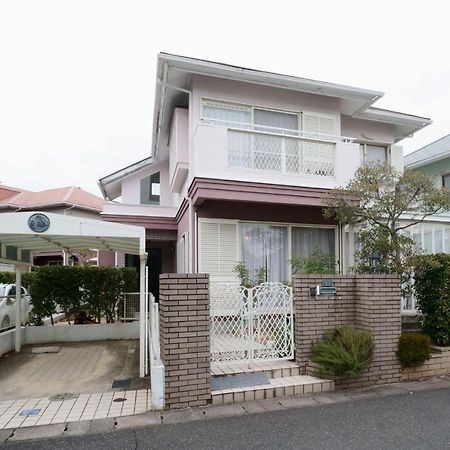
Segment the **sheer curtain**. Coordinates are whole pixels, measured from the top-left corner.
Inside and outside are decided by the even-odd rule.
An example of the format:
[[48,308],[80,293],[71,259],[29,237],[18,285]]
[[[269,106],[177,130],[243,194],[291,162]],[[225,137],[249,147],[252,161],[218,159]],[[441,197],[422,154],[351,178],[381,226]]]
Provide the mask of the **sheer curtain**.
[[[217,103],[209,101],[204,101],[202,108],[202,115],[204,119],[213,119],[216,121],[220,121],[224,122],[224,125],[228,125],[236,127],[240,127],[240,124],[251,124],[251,111],[249,107],[238,105]],[[242,128],[248,128],[247,126],[243,125]]]
[[277,281],[282,282],[288,280],[287,271],[288,252],[287,243],[287,227],[275,226],[263,224],[251,224],[243,223],[241,226],[241,237],[242,261],[248,270],[251,277],[254,281],[257,270],[261,268],[265,268],[267,272],[267,281]]
[[335,229],[326,228],[292,227],[292,256],[303,257],[309,256],[313,252],[316,250],[320,250],[324,254],[330,256],[334,256],[335,252]]

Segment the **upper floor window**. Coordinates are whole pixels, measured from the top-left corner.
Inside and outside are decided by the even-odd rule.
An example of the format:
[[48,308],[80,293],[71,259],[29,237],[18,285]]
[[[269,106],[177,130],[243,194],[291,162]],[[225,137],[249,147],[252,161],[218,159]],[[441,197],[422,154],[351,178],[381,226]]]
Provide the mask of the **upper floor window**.
[[142,179],[141,180],[141,204],[153,204],[160,205],[160,172],[158,172]]
[[388,148],[385,146],[376,145],[368,144],[360,144],[360,153],[361,165],[366,164],[375,164],[384,163],[388,162]]
[[204,119],[208,119],[218,123],[224,123],[228,125],[234,125],[239,127],[243,124],[251,124],[251,108],[244,105],[239,105],[237,104],[208,101],[204,100],[202,104],[202,116]]
[[445,188],[450,189],[450,173],[448,174],[444,174],[440,177],[442,177],[442,187]]

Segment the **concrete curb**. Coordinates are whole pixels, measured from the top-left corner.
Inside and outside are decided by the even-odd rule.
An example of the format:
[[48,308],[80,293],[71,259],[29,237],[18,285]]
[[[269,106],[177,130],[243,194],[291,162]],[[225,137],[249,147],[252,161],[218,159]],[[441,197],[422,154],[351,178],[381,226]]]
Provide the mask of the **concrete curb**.
[[240,403],[165,411],[150,411],[142,414],[115,418],[90,420],[75,422],[0,430],[0,443],[43,439],[47,438],[84,435],[88,434],[107,433],[117,430],[130,429],[148,426],[167,426],[174,424],[259,413],[270,411],[309,407],[324,406],[339,403],[356,401],[387,396],[410,394],[426,390],[450,389],[450,376],[440,376],[421,381],[399,383],[387,385],[383,385],[326,393],[260,400],[244,403]]

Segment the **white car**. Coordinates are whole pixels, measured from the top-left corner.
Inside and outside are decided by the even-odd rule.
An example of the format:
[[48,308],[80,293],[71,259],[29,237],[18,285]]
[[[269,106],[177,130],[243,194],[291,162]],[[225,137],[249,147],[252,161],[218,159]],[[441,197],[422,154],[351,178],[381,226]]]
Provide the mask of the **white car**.
[[[16,315],[16,286],[13,284],[0,284],[0,331],[14,326]],[[25,323],[29,321],[30,314],[32,307],[30,301],[31,298],[26,289],[22,286],[21,317],[21,322]]]

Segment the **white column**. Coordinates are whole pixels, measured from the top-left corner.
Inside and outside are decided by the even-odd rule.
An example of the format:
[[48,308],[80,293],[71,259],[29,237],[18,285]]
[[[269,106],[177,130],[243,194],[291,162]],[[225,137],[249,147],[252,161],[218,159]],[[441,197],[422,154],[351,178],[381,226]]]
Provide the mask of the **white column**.
[[146,346],[146,339],[147,335],[146,330],[147,316],[145,296],[147,290],[145,285],[146,281],[146,277],[145,276],[146,272],[147,260],[147,253],[145,253],[140,255],[140,347],[140,377],[144,377],[145,375],[146,356],[145,352]]
[[15,265],[15,269],[16,279],[15,283],[16,287],[16,293],[15,316],[15,351],[20,353],[21,347],[21,297],[22,278],[20,268],[19,266]]

